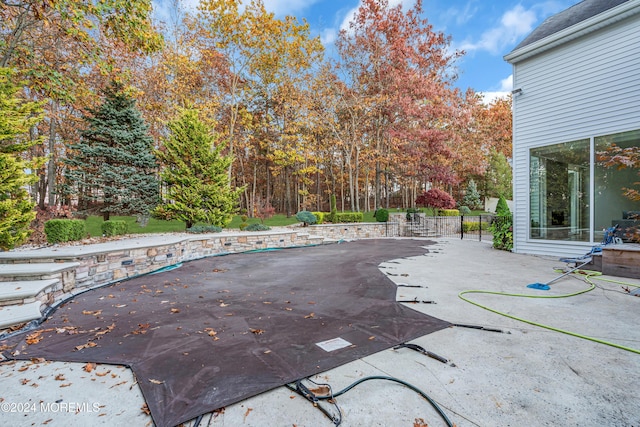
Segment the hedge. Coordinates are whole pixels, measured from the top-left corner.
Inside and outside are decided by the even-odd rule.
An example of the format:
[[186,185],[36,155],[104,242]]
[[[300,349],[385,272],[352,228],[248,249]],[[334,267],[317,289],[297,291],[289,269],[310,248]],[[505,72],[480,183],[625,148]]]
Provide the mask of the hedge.
[[[324,212],[315,212],[315,211],[311,213],[316,217],[316,224],[322,224],[324,220],[325,214]],[[326,215],[328,215],[327,213]]]
[[379,222],[387,222],[389,217],[389,213],[387,209],[381,208],[376,210],[374,215],[376,220]]
[[482,230],[486,230],[489,228],[489,224],[485,222],[469,221],[463,221],[462,226],[464,232],[476,231],[480,230],[481,227]]
[[364,214],[361,212],[344,212],[342,213],[337,213],[335,216],[336,218],[334,222],[337,223],[353,223],[362,222],[364,218]]
[[185,230],[189,233],[197,234],[210,233],[217,233],[222,231],[222,228],[218,226],[212,225],[195,225]]
[[121,220],[109,220],[102,223],[101,228],[103,236],[113,236],[126,234],[128,231],[128,225],[125,221]]
[[52,219],[45,222],[44,232],[45,232],[48,243],[53,244],[61,242],[74,241],[81,240],[86,234],[85,220],[75,219]]
[[438,212],[439,216],[458,216],[460,215],[460,211],[457,209],[439,209]]

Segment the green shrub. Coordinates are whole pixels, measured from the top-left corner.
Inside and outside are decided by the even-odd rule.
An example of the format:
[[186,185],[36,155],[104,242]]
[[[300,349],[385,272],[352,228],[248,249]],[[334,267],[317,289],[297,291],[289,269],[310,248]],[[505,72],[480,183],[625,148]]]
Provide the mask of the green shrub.
[[511,213],[506,200],[504,196],[501,195],[496,206],[496,215],[502,216],[506,215],[510,215]]
[[248,221],[248,216],[246,215],[241,215],[241,223],[239,226],[240,230],[245,230],[249,225],[247,221]]
[[376,210],[374,215],[375,219],[379,222],[387,222],[389,217],[389,213],[387,209],[382,208]]
[[128,225],[125,221],[121,220],[108,220],[102,223],[101,228],[103,236],[113,236],[126,234],[128,231]]
[[493,218],[491,225],[489,229],[493,234],[493,247],[502,250],[511,251],[513,247],[513,219],[511,215],[500,215]]
[[208,233],[217,233],[222,231],[222,228],[218,226],[212,225],[196,225],[191,227],[186,230],[189,233],[197,234]]
[[330,201],[330,209],[331,209],[329,214],[326,218],[327,221],[333,223],[339,222],[337,219],[337,209],[336,198],[335,194],[331,194]]
[[407,211],[406,216],[406,220],[410,222],[411,221],[413,220],[413,214],[422,212],[421,209],[412,208],[408,208]]
[[364,216],[362,212],[344,212],[340,213],[336,213],[336,221],[334,222],[341,223],[353,223],[362,222]]
[[61,242],[74,241],[81,240],[86,235],[85,220],[67,219],[52,219],[44,223],[45,225],[44,230],[47,238],[47,242],[53,244]]
[[457,209],[439,209],[438,212],[439,212],[439,216],[459,216],[460,214],[459,210]]
[[463,221],[462,226],[464,232],[477,231],[481,229],[484,230],[488,230],[489,226],[486,222],[468,221]]
[[317,219],[315,215],[312,213],[308,211],[301,211],[296,214],[296,219],[304,224],[304,226],[312,225],[317,223]]
[[312,213],[316,218],[316,224],[322,224],[324,220],[325,214],[324,212],[312,212]]
[[270,227],[260,223],[255,223],[248,225],[245,229],[245,231],[267,231],[271,229]]
[[459,209],[460,214],[464,216],[467,215],[471,215],[472,213],[471,209],[467,206],[460,206]]

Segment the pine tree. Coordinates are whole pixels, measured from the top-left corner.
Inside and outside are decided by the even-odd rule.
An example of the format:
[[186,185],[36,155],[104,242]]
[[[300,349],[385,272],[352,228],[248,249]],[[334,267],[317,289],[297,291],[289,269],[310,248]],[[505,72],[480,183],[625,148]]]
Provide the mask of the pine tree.
[[94,211],[100,213],[106,222],[111,214],[128,215],[147,215],[157,204],[159,200],[158,182],[156,178],[157,164],[153,151],[153,141],[139,111],[135,106],[135,100],[125,93],[121,84],[113,83],[105,90],[105,99],[97,109],[91,111],[92,115],[84,117],[88,127],[82,133],[80,142],[71,145],[70,149],[74,152],[65,162],[69,168],[66,174],[72,189],[76,189],[79,199],[79,210],[89,212]]
[[153,211],[153,217],[166,220],[177,219],[186,222],[186,228],[191,228],[197,221],[221,227],[225,226],[232,220],[242,189],[231,189],[227,172],[232,160],[231,156],[224,156],[220,153],[226,146],[218,140],[218,136],[210,133],[206,125],[199,119],[197,109],[185,109],[180,112],[179,117],[167,124],[171,134],[164,142],[164,148],[156,153],[163,167],[160,175],[165,189],[164,202]]
[[462,204],[471,208],[472,209],[477,209],[481,206],[481,202],[480,195],[477,189],[477,187],[475,182],[472,178],[468,183],[466,190],[465,197],[464,195]]
[[11,249],[25,241],[31,233],[29,227],[36,215],[34,210],[35,204],[30,199],[26,188],[37,179],[35,174],[28,175],[25,171],[29,169],[33,170],[43,164],[43,159],[34,158],[29,161],[22,160],[21,156],[27,149],[36,144],[41,143],[41,139],[31,140],[28,135],[29,129],[42,119],[42,104],[28,101],[20,96],[21,89],[13,80],[15,76],[12,70],[0,67],[0,250],[6,250]]

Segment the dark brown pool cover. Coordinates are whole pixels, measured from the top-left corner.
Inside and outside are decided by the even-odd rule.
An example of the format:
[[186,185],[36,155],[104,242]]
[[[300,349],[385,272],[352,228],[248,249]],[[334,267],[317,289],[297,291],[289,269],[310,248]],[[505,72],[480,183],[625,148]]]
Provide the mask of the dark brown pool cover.
[[[24,359],[40,357],[52,360],[126,365],[133,369],[155,423],[159,426],[174,426],[200,415],[296,380],[313,375],[449,326],[447,322],[422,314],[395,302],[396,286],[377,266],[383,261],[424,254],[426,241],[380,239],[275,251],[239,254],[192,261],[175,270],[139,277],[85,293],[64,304],[36,330],[10,339],[10,344],[19,341],[9,358]],[[315,343],[341,338],[353,345],[326,352]]]

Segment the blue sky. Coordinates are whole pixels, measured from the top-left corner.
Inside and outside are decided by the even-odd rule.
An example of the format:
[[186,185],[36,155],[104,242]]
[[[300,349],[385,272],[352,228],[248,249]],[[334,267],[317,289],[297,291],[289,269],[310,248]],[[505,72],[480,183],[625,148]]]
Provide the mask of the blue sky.
[[[441,31],[452,37],[452,48],[466,51],[465,56],[457,62],[459,77],[457,86],[464,90],[470,87],[479,92],[511,92],[511,65],[503,61],[503,56],[511,51],[523,38],[546,18],[579,2],[578,0],[423,0],[424,15],[437,31]],[[309,22],[313,36],[320,36],[328,52],[332,50],[333,43],[340,29],[346,28],[361,0],[263,0],[266,9],[281,17],[292,15]],[[404,9],[412,8],[416,0],[389,0],[390,5],[402,4]],[[199,0],[183,0],[186,6],[194,7]]]

